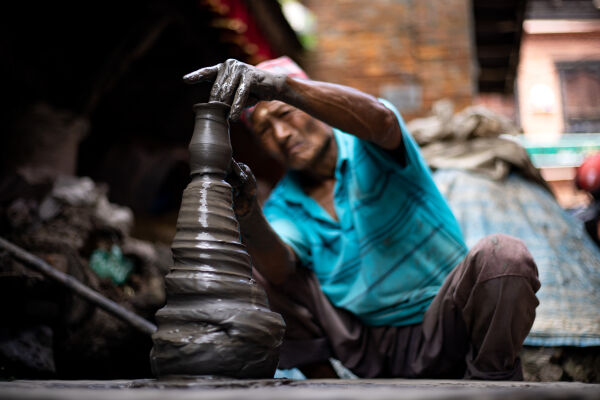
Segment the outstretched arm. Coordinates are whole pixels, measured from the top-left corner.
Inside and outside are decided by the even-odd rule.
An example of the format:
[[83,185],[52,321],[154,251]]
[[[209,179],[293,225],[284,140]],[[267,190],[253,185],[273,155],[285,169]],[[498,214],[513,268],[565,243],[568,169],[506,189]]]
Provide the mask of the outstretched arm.
[[358,90],[345,86],[323,82],[297,79],[288,77],[278,99],[296,107],[332,126],[363,139],[368,140],[387,150],[394,150],[400,146],[402,139],[400,127],[396,118],[392,111],[374,97]]
[[232,105],[230,118],[234,120],[238,119],[243,109],[262,100],[280,100],[298,108],[334,127],[374,143],[387,150],[396,150],[402,145],[402,136],[400,127],[393,112],[371,95],[349,87],[323,82],[292,78],[284,75],[271,73],[238,61],[230,59],[218,65],[200,69],[184,76],[184,80],[188,83],[207,81],[213,81],[210,100],[224,102]]

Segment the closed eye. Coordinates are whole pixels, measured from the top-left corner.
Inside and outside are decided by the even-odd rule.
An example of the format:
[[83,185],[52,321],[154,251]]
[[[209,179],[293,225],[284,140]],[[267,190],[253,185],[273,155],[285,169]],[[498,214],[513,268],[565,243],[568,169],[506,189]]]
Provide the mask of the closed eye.
[[289,117],[294,114],[294,112],[297,110],[290,108],[288,109],[282,110],[278,115],[278,117],[283,119],[284,118]]
[[268,132],[270,130],[269,127],[265,127],[261,129],[258,132],[258,136],[261,137],[265,136]]

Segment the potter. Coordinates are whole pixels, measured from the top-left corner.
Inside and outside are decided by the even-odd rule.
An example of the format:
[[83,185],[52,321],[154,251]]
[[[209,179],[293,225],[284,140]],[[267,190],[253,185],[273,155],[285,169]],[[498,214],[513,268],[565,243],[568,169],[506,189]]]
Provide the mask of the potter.
[[[235,201],[242,237],[255,265],[254,277],[266,289],[271,309],[282,314],[287,326],[280,358],[279,368],[299,367],[308,377],[335,377],[328,359],[336,358],[359,377],[523,379],[518,354],[534,320],[539,284],[536,265],[522,241],[502,234],[487,236],[471,249],[466,248],[458,223],[432,179],[431,174],[398,111],[389,102],[345,86],[310,80],[298,65],[286,56],[252,66],[233,60],[195,71],[183,77],[187,83],[212,82],[211,100],[231,104],[230,119],[242,118],[257,141],[288,170],[261,208],[253,197],[251,180],[241,178]],[[244,166],[245,176],[252,177],[250,170]]]

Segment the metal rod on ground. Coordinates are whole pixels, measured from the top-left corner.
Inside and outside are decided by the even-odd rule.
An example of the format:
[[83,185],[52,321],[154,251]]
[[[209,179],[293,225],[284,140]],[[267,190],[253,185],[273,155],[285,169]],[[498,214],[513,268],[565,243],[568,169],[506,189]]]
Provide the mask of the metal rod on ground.
[[23,249],[0,237],[0,247],[12,253],[15,257],[29,266],[34,268],[44,275],[58,282],[72,290],[77,294],[87,300],[93,303],[107,312],[145,333],[150,335],[156,331],[156,326],[143,318],[128,310],[85,285],[73,277],[56,269],[41,259]]

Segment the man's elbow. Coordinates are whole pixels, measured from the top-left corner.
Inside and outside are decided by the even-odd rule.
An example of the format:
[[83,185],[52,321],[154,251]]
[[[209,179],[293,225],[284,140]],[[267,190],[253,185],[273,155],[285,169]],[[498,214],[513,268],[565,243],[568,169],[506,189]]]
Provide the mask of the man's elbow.
[[379,145],[383,148],[387,150],[395,150],[401,145],[402,141],[402,132],[396,116],[393,111],[392,111],[386,107],[381,130],[382,133],[381,138]]

